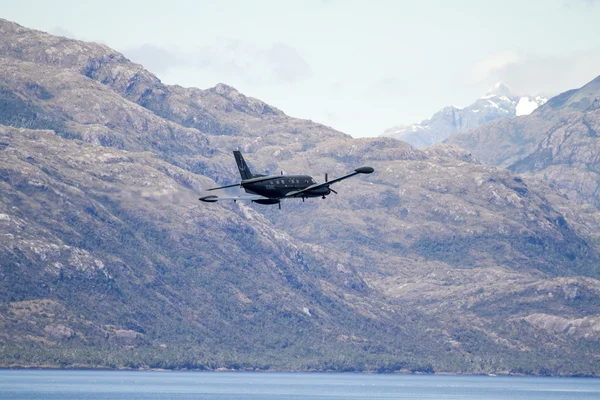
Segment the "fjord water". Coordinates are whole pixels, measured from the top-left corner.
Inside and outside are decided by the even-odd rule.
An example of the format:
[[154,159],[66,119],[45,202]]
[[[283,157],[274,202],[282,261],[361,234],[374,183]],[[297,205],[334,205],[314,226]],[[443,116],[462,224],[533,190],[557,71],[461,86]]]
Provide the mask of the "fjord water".
[[373,375],[362,374],[304,373],[167,372],[36,370],[0,370],[0,398],[4,400],[20,399],[103,400],[107,399],[148,400],[184,399],[249,400],[301,399],[305,400],[370,399],[427,399],[446,400],[467,399],[490,400],[574,399],[583,400],[600,398],[600,380],[587,378],[503,377],[471,376]]

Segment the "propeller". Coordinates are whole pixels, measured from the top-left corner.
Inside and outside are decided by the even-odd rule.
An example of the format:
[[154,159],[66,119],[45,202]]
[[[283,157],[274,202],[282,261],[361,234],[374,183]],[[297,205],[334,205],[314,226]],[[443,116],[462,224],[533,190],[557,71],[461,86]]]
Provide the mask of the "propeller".
[[[329,174],[325,173],[325,183],[329,182],[328,181],[328,175]],[[335,190],[331,189],[330,185],[329,187],[329,190],[334,193],[337,194],[338,194]]]

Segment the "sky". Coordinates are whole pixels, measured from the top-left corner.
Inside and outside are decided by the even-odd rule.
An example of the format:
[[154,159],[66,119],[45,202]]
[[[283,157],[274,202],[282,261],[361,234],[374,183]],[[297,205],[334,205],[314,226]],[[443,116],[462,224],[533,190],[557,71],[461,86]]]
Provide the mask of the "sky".
[[470,0],[369,0],[258,0],[134,1],[0,0],[0,16],[24,26],[75,39],[106,44],[148,69],[165,83],[205,89],[222,82],[280,109],[291,116],[320,122],[356,137],[375,137],[391,126],[420,122],[447,105],[468,106],[497,82],[503,81],[517,93],[554,95],[583,85],[600,74],[600,0],[512,0],[492,1]]

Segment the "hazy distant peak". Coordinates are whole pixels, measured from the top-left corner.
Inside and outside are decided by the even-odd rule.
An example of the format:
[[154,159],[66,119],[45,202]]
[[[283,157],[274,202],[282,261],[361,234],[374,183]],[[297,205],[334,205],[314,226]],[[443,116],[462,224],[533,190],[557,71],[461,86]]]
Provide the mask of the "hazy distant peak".
[[463,132],[496,119],[507,118],[529,114],[548,100],[543,96],[521,96],[513,92],[507,84],[501,81],[492,86],[485,95],[476,100],[473,104],[463,108],[448,106],[435,113],[432,117],[417,124],[399,125],[385,130],[383,135],[405,141],[418,148],[423,148],[442,141],[455,133]]
[[512,98],[517,96],[505,82],[501,81],[494,85],[488,90],[483,98],[498,97],[503,97]]

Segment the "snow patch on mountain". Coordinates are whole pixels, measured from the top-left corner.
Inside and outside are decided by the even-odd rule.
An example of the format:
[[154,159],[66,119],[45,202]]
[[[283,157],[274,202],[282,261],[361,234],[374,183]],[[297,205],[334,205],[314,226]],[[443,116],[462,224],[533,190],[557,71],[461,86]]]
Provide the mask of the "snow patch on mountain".
[[547,100],[544,96],[536,96],[535,98],[527,97],[522,97],[520,98],[515,110],[517,116],[528,115],[532,113],[536,109],[540,106],[544,104]]

